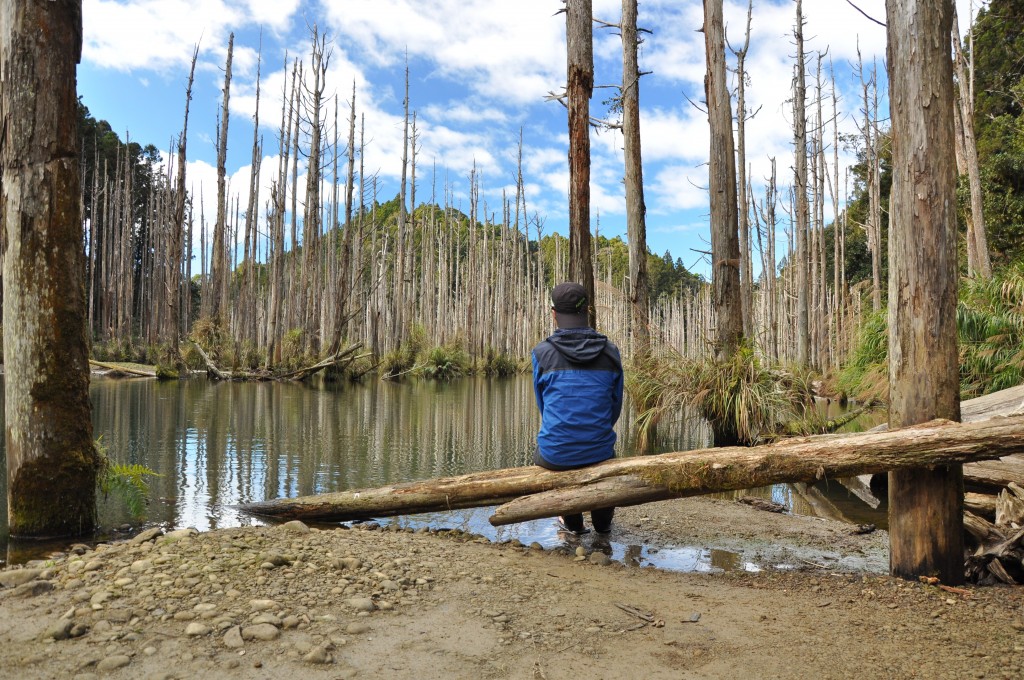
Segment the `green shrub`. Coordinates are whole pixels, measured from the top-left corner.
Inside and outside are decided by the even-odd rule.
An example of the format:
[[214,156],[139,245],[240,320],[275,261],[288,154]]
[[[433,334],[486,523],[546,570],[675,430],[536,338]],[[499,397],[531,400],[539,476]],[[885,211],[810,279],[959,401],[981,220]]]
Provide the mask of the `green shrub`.
[[482,371],[485,375],[502,377],[514,375],[519,371],[519,362],[512,357],[491,347],[486,350],[482,365]]
[[101,437],[94,444],[97,455],[98,465],[96,481],[98,489],[106,499],[111,493],[121,498],[129,512],[135,518],[143,517],[145,506],[149,504],[149,487],[146,477],[160,477],[161,475],[150,469],[138,464],[123,464],[111,462]]
[[421,363],[420,372],[426,377],[441,380],[451,380],[465,375],[469,370],[471,363],[467,353],[459,344],[451,343],[443,346],[434,347],[425,354]]

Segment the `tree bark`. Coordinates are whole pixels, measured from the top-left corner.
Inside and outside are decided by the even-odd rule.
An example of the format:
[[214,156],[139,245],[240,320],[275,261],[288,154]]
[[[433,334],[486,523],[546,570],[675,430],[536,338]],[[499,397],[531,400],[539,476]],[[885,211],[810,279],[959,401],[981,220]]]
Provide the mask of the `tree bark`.
[[225,233],[227,229],[226,200],[226,167],[227,137],[229,121],[229,103],[234,34],[230,33],[225,70],[222,106],[217,139],[217,214],[214,229],[210,268],[211,278],[211,290],[203,294],[210,294],[209,315],[216,323],[220,323],[220,315],[225,302],[228,277],[225,249]]
[[588,295],[590,327],[596,327],[595,288],[590,227],[590,173],[589,102],[593,92],[594,67],[593,63],[592,0],[566,0],[567,70],[567,97],[569,144],[568,160],[570,177],[569,198],[569,279],[583,285]]
[[[937,418],[960,420],[956,316],[957,291],[956,216],[952,65],[949,40],[952,18],[952,0],[921,3],[887,0],[888,47],[893,151],[893,179],[890,226],[889,308],[890,427],[899,427]],[[919,574],[934,574],[950,585],[963,582],[963,477],[961,464],[889,473],[890,570],[893,575],[916,579]]]
[[709,179],[712,257],[712,281],[715,311],[717,316],[715,348],[718,360],[723,361],[731,357],[740,344],[743,334],[743,325],[740,280],[740,256],[738,232],[736,179],[731,107],[726,75],[723,9],[723,0],[704,0],[704,27],[707,67],[705,85],[710,131]]
[[0,163],[3,181],[0,191],[0,220],[7,240],[3,263],[3,338],[5,366],[5,438],[8,484],[8,519],[10,535],[35,537],[73,535],[92,531],[95,525],[97,456],[93,445],[88,386],[88,348],[77,119],[76,68],[82,45],[82,1],[62,0],[29,3],[6,0],[0,4]]
[[807,195],[807,152],[805,99],[806,95],[802,0],[796,0],[796,21],[794,30],[797,47],[795,71],[793,109],[795,172],[796,218],[794,228],[796,232],[796,248],[795,261],[797,318],[796,361],[799,366],[807,366],[810,357],[808,268],[809,252],[807,242],[807,234],[809,226],[809,211]]
[[[339,521],[493,505],[526,496],[508,508],[498,509],[491,523],[505,524],[601,506],[600,498],[614,505],[631,505],[670,498],[700,495],[718,491],[751,488],[776,483],[852,476],[893,469],[987,459],[1024,452],[1024,415],[966,424],[937,421],[895,431],[801,437],[759,447],[728,447],[617,459],[582,469],[554,473],[535,466],[479,472],[459,476],[302,497],[264,501],[241,506],[246,512],[273,517]],[[557,496],[534,495],[559,490]]]
[[650,333],[649,329],[650,299],[647,259],[646,226],[645,220],[646,208],[644,198],[639,114],[639,87],[641,74],[639,70],[637,58],[638,37],[637,24],[637,0],[622,0],[621,37],[623,49],[622,126],[624,141],[625,187],[629,257],[629,280],[628,289],[630,298],[633,346],[634,357],[641,360],[650,354]]

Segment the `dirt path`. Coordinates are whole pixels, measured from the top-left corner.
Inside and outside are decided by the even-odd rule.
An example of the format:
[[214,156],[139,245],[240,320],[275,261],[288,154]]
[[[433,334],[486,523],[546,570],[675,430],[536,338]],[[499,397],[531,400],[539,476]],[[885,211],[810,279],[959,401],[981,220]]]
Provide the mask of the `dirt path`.
[[693,499],[620,510],[612,540],[651,546],[698,545],[730,552],[750,569],[788,562],[800,569],[683,574],[610,562],[590,536],[550,551],[509,543],[497,546],[462,532],[416,533],[375,528],[321,531],[300,525],[230,529],[201,534],[184,530],[107,546],[0,573],[0,645],[0,677],[225,678],[427,678],[849,678],[1018,678],[1024,674],[1024,597],[1020,588],[972,588],[967,596],[884,577],[885,533],[854,536],[848,524],[762,512],[733,502]]

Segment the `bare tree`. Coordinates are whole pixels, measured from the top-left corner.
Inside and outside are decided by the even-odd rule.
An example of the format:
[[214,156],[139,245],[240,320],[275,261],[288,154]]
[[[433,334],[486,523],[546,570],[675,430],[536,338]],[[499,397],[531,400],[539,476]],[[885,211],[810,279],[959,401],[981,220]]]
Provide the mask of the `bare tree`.
[[[952,0],[917,3],[887,0],[889,89],[900,96],[891,98],[893,177],[889,256],[889,321],[890,427],[899,427],[938,418],[960,420],[956,317],[957,287],[956,220],[953,108],[953,77],[949,38],[952,27]],[[890,570],[893,575],[915,580],[920,574],[936,574],[947,585],[964,582],[963,503],[963,466],[953,465],[889,473]]]
[[801,365],[807,365],[810,358],[808,261],[809,255],[807,236],[809,225],[809,210],[807,194],[807,157],[805,60],[803,31],[804,19],[802,12],[802,0],[797,0],[794,33],[797,49],[794,78],[794,92],[793,109],[795,172],[794,183],[796,206],[795,224],[796,238],[795,264],[797,319],[796,362]]
[[647,261],[646,227],[645,218],[646,208],[644,199],[639,112],[639,87],[641,74],[637,60],[638,35],[637,22],[637,0],[623,0],[620,29],[623,49],[623,80],[621,92],[622,114],[622,129],[624,141],[625,185],[629,255],[629,292],[632,315],[633,352],[636,358],[646,357],[650,351],[650,334],[649,329],[650,297]]
[[0,129],[4,130],[0,148],[0,221],[5,238],[3,324],[8,521],[11,536],[75,535],[91,531],[95,525],[97,456],[93,445],[89,391],[88,340],[86,332],[85,269],[80,197],[79,142],[77,127],[76,67],[82,48],[82,8],[80,0],[58,0],[42,3],[5,0],[0,4]]
[[[740,254],[739,249],[734,146],[732,134],[731,100],[727,84],[725,56],[723,6],[722,0],[704,0],[704,27],[707,67],[705,85],[710,131],[709,181],[711,226],[713,299],[717,321],[715,349],[718,360],[726,360],[737,350],[743,336],[742,304],[740,298]],[[717,439],[715,444],[725,444]]]
[[959,123],[957,137],[963,147],[965,168],[968,179],[970,195],[970,218],[968,222],[968,261],[969,273],[987,279],[992,277],[992,268],[987,239],[987,233],[984,216],[980,169],[974,129],[973,50],[970,63],[963,51],[954,2],[952,38],[955,51],[956,94],[958,107],[955,111]]
[[225,239],[227,216],[226,212],[227,200],[225,183],[227,142],[229,119],[229,104],[234,33],[230,33],[226,62],[222,105],[217,138],[217,218],[214,226],[213,243],[211,258],[211,289],[209,293],[209,316],[216,321],[220,319],[222,307],[226,299],[227,282],[228,278]]
[[568,161],[570,177],[569,198],[569,278],[585,287],[590,304],[589,316],[591,327],[596,327],[595,289],[590,228],[590,123],[589,104],[593,89],[594,70],[593,63],[592,0],[566,0],[567,70],[567,94],[569,145]]

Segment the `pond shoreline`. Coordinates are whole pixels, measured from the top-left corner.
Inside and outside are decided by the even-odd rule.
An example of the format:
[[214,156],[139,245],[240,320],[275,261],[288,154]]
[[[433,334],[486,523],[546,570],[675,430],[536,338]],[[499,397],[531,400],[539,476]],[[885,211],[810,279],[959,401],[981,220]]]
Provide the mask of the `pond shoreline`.
[[[875,570],[885,561],[885,532],[856,535],[842,522],[759,511],[736,502],[699,498],[619,509],[612,539],[671,548],[682,543],[740,551],[741,559],[765,565],[763,572],[685,573],[628,566],[628,560],[609,560],[589,536],[554,549],[490,542],[458,530],[437,532],[365,523],[356,528],[323,530],[293,523],[272,527],[241,527],[197,533],[185,529],[159,536],[159,529],[90,551],[80,547],[50,563],[0,572],[0,638],[8,652],[0,657],[0,676],[21,677],[267,678],[299,673],[308,678],[421,678],[425,667],[436,677],[576,678],[585,668],[604,677],[731,678],[751,674],[779,678],[845,678],[868,669],[885,677],[1019,677],[1024,668],[1024,642],[1020,588],[968,588],[964,596],[884,576]],[[769,567],[781,555],[783,569]]]

